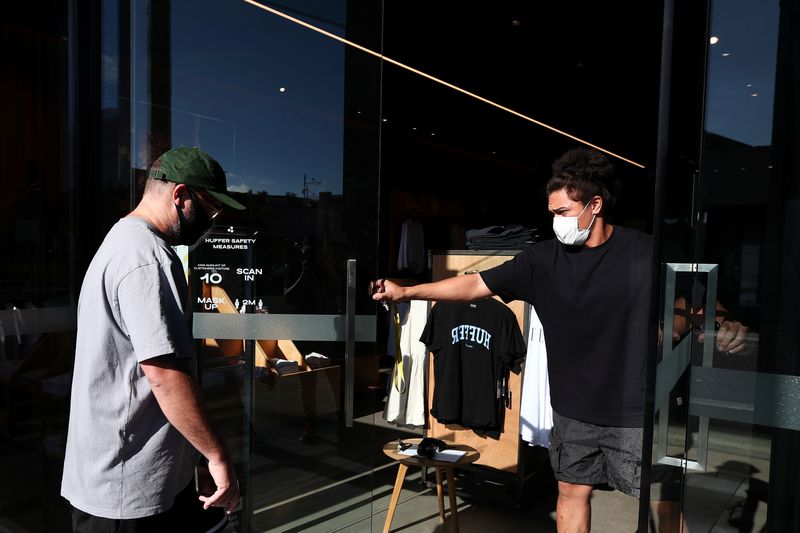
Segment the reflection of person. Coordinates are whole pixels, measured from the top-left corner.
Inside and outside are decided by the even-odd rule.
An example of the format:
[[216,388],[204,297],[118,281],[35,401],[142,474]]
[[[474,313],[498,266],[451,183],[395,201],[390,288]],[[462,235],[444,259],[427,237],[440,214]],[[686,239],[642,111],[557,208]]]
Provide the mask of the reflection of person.
[[[651,501],[657,525],[654,530],[660,533],[689,533],[689,528],[681,504],[683,490],[684,473],[681,467],[662,464],[654,464],[651,473]],[[684,287],[674,305],[675,312],[672,336],[673,342],[678,342],[689,333],[696,333],[700,349],[706,338],[704,329],[705,321],[705,288],[698,282],[690,286]],[[714,332],[713,340],[716,350],[725,355],[745,355],[751,350],[753,343],[748,339],[752,336],[748,327],[732,317],[727,309],[721,303],[716,302]],[[681,426],[686,426],[687,404],[678,410],[670,409],[670,420],[677,418]],[[688,373],[684,374],[670,397],[670,405],[679,405],[675,400],[675,391],[687,390]],[[690,425],[686,437],[686,448],[691,447],[692,431]]]
[[534,304],[545,330],[554,424],[551,436],[550,460],[558,482],[557,523],[559,531],[588,531],[590,526],[590,498],[594,485],[607,484],[634,497],[639,496],[642,432],[644,419],[645,361],[650,294],[652,238],[638,231],[608,224],[605,214],[613,199],[604,183],[614,170],[604,155],[596,151],[580,148],[567,152],[553,164],[553,175],[546,187],[549,211],[553,213],[553,228],[557,238],[532,245],[506,263],[477,275],[460,276],[429,284],[401,287],[386,280],[378,280],[374,300],[402,301],[412,299],[459,301],[498,295],[505,301],[520,299]]
[[[75,531],[190,531],[208,522],[225,523],[223,509],[231,513],[239,503],[238,486],[230,457],[223,441],[213,430],[194,377],[194,356],[185,313],[187,288],[180,259],[170,245],[196,243],[210,227],[223,205],[241,210],[245,207],[226,195],[226,177],[218,162],[197,148],[176,148],[165,153],[152,165],[142,200],[133,212],[113,225],[86,272],[79,300],[76,352],[68,436],[61,493],[71,504]],[[199,497],[194,494],[193,472],[198,460],[197,449],[207,460],[215,491]]]
[[[748,336],[749,328],[737,320],[731,318],[730,313],[720,302],[716,302],[715,317],[715,329],[714,340],[716,349],[720,352],[726,354],[741,354],[753,343],[748,343]],[[690,297],[680,296],[675,303],[675,318],[673,330],[673,340],[678,340],[685,334],[694,329],[699,331],[698,340],[701,344],[705,342],[705,333],[703,329],[705,318],[702,300],[694,295]],[[693,287],[693,292],[697,291]]]

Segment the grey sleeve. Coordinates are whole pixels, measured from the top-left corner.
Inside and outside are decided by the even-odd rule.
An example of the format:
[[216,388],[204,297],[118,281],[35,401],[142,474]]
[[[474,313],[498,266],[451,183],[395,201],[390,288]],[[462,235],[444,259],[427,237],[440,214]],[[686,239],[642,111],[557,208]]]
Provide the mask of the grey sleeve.
[[161,265],[155,263],[140,267],[126,275],[118,285],[117,296],[123,328],[130,339],[133,346],[137,361],[141,362],[151,358],[174,353],[178,358],[191,357],[191,341],[187,323],[181,303],[182,299],[172,277]]

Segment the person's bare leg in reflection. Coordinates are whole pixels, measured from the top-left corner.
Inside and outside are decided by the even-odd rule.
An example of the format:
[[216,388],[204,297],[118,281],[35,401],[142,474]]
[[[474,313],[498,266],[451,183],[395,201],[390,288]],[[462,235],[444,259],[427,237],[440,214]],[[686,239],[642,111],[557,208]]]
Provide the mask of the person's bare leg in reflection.
[[558,486],[559,492],[556,513],[558,533],[587,533],[590,531],[591,519],[591,506],[590,502],[592,491],[592,486],[588,485],[573,484],[559,481]]
[[656,501],[653,502],[657,519],[658,526],[657,533],[689,533],[685,518],[681,510],[681,501]]

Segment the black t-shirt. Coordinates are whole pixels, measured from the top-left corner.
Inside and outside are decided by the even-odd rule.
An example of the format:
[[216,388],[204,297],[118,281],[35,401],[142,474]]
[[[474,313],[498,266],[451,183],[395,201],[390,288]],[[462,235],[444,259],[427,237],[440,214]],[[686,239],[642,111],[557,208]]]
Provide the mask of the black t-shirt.
[[552,408],[560,415],[592,424],[623,427],[639,427],[643,426],[647,341],[651,275],[652,237],[636,230],[615,226],[609,239],[601,245],[593,248],[566,246],[555,240],[544,241],[528,247],[506,263],[480,274],[488,288],[506,302],[518,299],[533,304],[542,322],[547,349]]
[[496,437],[502,428],[503,402],[497,391],[509,369],[518,373],[526,352],[526,347],[514,313],[506,306],[493,298],[466,303],[439,302],[433,307],[420,340],[433,353],[435,382],[431,415],[444,424],[459,424]]

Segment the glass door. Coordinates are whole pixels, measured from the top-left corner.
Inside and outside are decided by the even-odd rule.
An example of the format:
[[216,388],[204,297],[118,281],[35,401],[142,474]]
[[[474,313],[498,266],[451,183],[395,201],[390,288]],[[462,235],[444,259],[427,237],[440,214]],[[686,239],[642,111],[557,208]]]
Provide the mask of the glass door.
[[193,307],[193,330],[200,356],[200,380],[212,415],[235,455],[244,498],[238,528],[243,531],[371,531],[372,471],[375,452],[373,415],[380,376],[375,349],[375,307],[365,288],[376,274],[380,72],[380,60],[342,43],[343,38],[380,50],[380,3],[308,2],[260,3],[173,0],[169,2],[131,2],[131,147],[133,172],[141,176],[160,153],[173,146],[199,146],[217,159],[226,171],[229,191],[248,208],[240,213],[224,213],[202,244],[185,252]]
[[671,58],[667,53],[667,79],[662,87],[662,112],[656,222],[656,273],[660,298],[656,336],[660,345],[650,389],[653,403],[652,463],[649,475],[649,506],[642,505],[642,526],[657,531],[800,531],[797,446],[800,441],[800,336],[796,302],[800,296],[798,248],[800,183],[797,172],[797,60],[796,7],[776,1],[713,0],[706,6],[667,1],[667,29],[672,29]]

